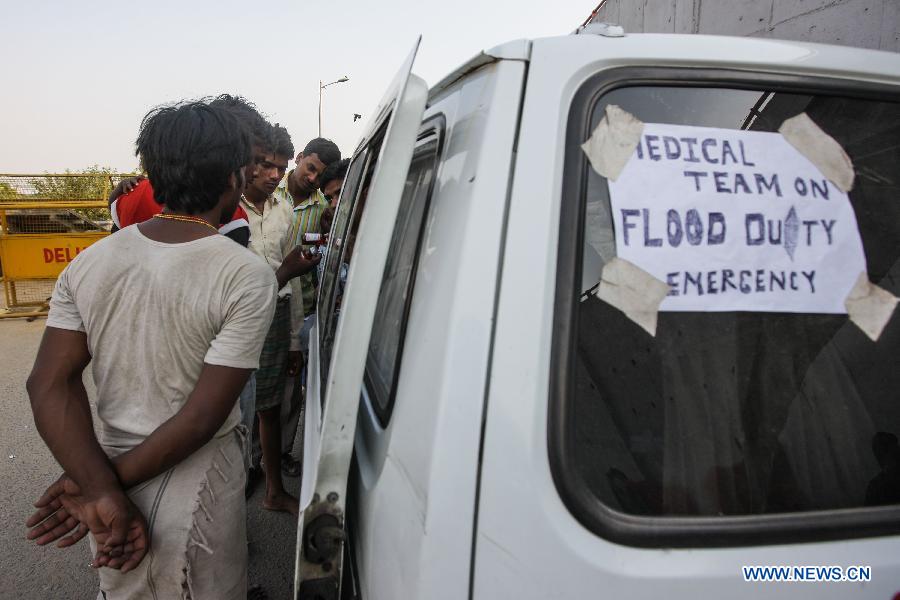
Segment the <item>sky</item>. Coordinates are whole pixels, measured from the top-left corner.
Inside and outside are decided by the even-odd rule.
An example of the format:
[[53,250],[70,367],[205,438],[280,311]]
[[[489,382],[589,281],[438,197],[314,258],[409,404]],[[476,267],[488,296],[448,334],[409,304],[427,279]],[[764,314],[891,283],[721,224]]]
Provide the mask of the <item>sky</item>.
[[[133,146],[142,116],[155,105],[229,92],[247,97],[271,122],[286,126],[298,151],[317,134],[319,85],[347,76],[349,81],[328,87],[323,94],[323,135],[334,140],[346,156],[355,148],[369,116],[420,33],[423,39],[412,70],[431,86],[481,50],[515,39],[568,35],[589,16],[597,0],[520,1],[508,0],[385,0],[378,2],[271,0],[237,2],[233,0],[35,0],[31,2],[3,1],[3,18],[0,22],[0,78],[0,173],[40,173],[82,169],[95,164],[128,173],[138,168]],[[364,115],[354,124],[353,113]]]

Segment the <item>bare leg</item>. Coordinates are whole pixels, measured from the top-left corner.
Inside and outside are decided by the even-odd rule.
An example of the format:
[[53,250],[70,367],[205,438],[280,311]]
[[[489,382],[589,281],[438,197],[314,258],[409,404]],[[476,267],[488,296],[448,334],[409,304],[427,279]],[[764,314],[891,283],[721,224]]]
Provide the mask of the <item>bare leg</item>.
[[265,509],[277,511],[286,511],[298,516],[299,510],[298,499],[290,495],[284,490],[281,471],[281,438],[280,405],[258,412],[260,432],[260,439],[266,476],[266,495],[262,505]]

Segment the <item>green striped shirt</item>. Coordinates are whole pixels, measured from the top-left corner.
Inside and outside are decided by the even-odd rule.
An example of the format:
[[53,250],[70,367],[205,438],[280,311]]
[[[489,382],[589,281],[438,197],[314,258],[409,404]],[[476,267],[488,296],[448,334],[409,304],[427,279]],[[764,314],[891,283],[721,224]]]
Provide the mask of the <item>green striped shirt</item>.
[[[294,171],[289,171],[273,194],[278,198],[288,200],[294,206],[293,210],[294,214],[290,237],[292,247],[301,244],[303,233],[318,233],[320,220],[323,211],[329,204],[320,190],[316,190],[309,198],[297,204],[288,190],[288,181]],[[300,277],[302,284],[303,310],[305,316],[314,311],[316,299],[315,276],[313,271]]]

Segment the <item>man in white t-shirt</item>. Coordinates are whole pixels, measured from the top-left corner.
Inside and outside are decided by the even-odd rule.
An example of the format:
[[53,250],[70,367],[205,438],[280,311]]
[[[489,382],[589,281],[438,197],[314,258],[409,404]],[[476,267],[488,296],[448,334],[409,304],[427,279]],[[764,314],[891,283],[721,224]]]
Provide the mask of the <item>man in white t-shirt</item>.
[[[46,492],[28,525],[34,527],[28,536],[40,543],[58,540],[69,546],[90,532],[95,565],[100,568],[100,586],[104,598],[190,598],[242,599],[246,597],[246,543],[234,543],[246,539],[242,429],[236,399],[258,361],[262,344],[272,318],[277,290],[290,278],[314,268],[316,262],[297,251],[289,254],[276,273],[250,251],[219,234],[216,226],[236,209],[251,159],[250,137],[235,117],[226,110],[197,101],[154,110],[143,120],[136,148],[165,212],[94,244],[72,261],[57,281],[43,339],[27,386],[38,431],[65,472]],[[90,362],[96,387],[99,439],[95,435],[81,374]]]

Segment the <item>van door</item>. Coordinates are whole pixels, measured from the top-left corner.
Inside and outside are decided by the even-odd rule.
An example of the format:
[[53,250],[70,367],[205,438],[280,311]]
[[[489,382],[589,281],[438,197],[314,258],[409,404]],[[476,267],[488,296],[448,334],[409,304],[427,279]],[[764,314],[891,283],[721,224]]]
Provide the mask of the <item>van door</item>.
[[397,598],[458,599],[468,596],[482,418],[502,241],[520,103],[526,70],[527,46],[519,45],[520,53],[491,49],[456,71],[459,75],[432,89],[409,173],[378,299],[368,355],[349,496],[348,532],[360,599],[393,600]]
[[[342,571],[344,516],[347,484],[367,349],[390,239],[427,98],[426,82],[411,73],[418,46],[418,40],[382,99],[351,162],[334,221],[320,289],[316,324],[311,332],[304,448],[304,470],[301,492],[296,555],[295,596],[299,598],[338,598]],[[364,241],[366,253],[354,253],[355,246]]]
[[534,41],[523,107],[496,318],[484,436],[472,598],[563,598],[894,598],[900,588],[900,319],[894,312],[900,292],[900,210],[897,173],[900,156],[900,67],[895,54],[756,39],[638,35],[615,38],[581,35]]

